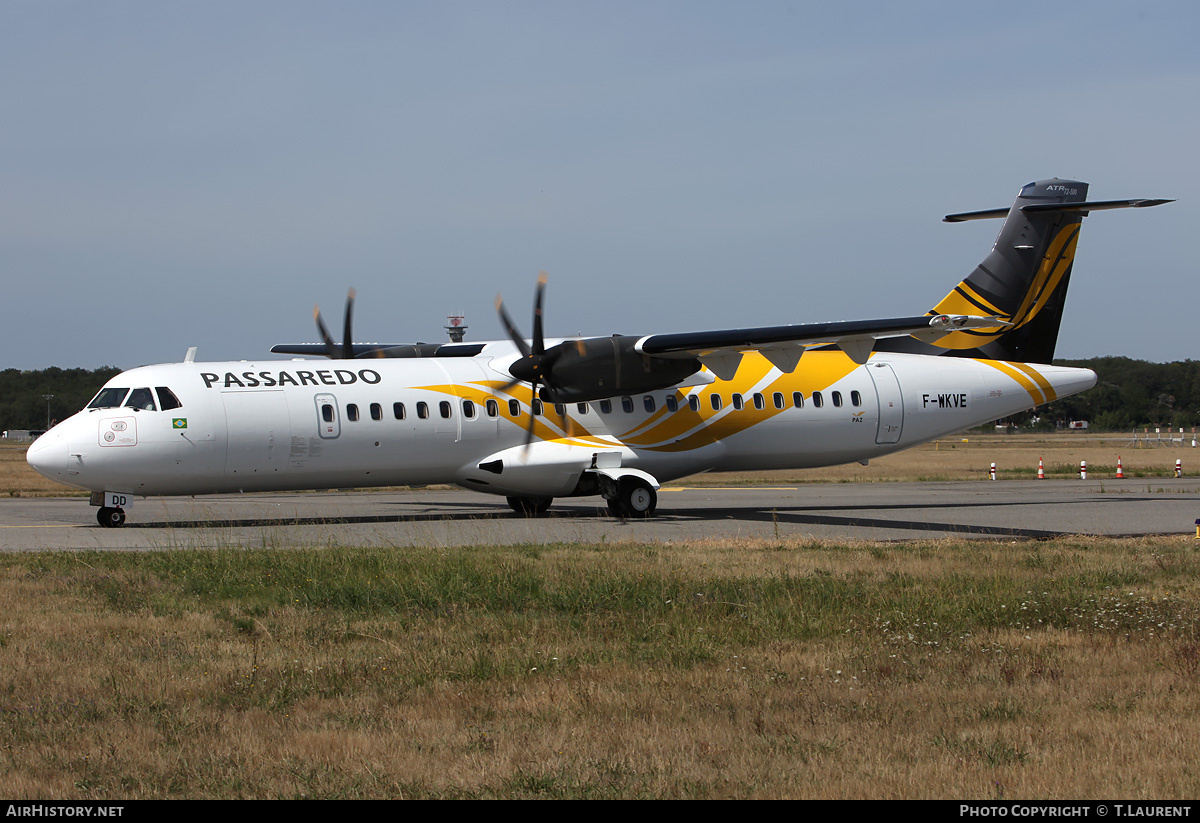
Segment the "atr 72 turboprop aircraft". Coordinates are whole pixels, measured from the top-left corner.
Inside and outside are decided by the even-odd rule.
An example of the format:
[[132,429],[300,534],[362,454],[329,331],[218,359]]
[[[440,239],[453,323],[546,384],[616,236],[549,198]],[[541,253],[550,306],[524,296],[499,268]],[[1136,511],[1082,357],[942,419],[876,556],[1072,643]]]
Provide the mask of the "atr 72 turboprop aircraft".
[[133,497],[445,483],[505,496],[516,511],[542,513],[556,497],[601,495],[614,517],[653,515],[660,482],[707,471],[819,467],[874,458],[1088,389],[1097,381],[1092,370],[1051,366],[1082,219],[1092,211],[1158,205],[1169,200],[1087,201],[1086,183],[1052,178],[1024,186],[1012,207],[946,216],[946,222],[1004,217],[996,243],[984,261],[924,316],[668,334],[545,340],[542,326],[543,276],[536,291],[532,341],[521,337],[498,298],[496,307],[512,340],[477,343],[369,345],[351,343],[352,292],[347,303],[343,343],[335,343],[314,311],[323,344],[277,345],[273,353],[330,357],[329,366],[310,360],[165,364],[132,369],[110,380],[86,407],[42,436],[27,452],[28,464],[50,479],[91,491],[101,525],[122,526]]

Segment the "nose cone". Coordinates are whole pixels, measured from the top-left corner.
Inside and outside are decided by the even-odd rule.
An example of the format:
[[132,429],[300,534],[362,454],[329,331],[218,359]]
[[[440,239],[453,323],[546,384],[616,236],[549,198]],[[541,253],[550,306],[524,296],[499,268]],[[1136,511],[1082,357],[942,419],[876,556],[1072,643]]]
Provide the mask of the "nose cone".
[[26,459],[28,464],[41,475],[56,482],[67,483],[68,448],[59,426],[38,438],[27,450]]

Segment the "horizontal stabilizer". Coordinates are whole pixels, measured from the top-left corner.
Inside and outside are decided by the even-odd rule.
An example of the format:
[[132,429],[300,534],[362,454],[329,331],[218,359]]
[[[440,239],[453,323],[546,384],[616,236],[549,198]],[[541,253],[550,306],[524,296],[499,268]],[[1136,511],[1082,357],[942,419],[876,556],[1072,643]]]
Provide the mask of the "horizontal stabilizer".
[[1086,214],[1092,211],[1096,211],[1123,208],[1145,208],[1175,202],[1169,199],[1132,199],[1130,200],[1096,201],[1090,202],[1034,204],[1022,206],[1022,211],[1027,213],[1036,212],[1061,211],[1076,212]]
[[[1125,200],[1055,203],[1039,203],[1022,206],[1021,211],[1026,213],[1049,212],[1057,211],[1081,213],[1085,215],[1092,211],[1097,211],[1122,208],[1145,208],[1175,202],[1170,199],[1132,199]],[[980,211],[952,214],[944,217],[942,222],[963,222],[973,220],[1004,218],[1009,215],[1010,207]]]
[[1010,208],[1003,208],[972,212],[961,213],[948,215],[943,218],[943,222],[953,223],[973,220],[1003,218],[1009,214]]

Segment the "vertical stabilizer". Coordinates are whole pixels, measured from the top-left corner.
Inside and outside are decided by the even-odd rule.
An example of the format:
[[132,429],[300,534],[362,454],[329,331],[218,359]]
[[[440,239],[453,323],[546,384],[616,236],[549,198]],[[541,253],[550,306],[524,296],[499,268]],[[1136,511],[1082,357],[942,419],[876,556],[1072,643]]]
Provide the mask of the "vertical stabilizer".
[[928,313],[931,317],[938,314],[995,317],[1005,321],[1005,326],[957,330],[929,343],[911,337],[879,341],[878,350],[952,355],[1023,362],[1050,363],[1053,358],[1082,221],[1091,211],[1156,206],[1172,200],[1147,199],[1088,202],[1086,183],[1054,178],[1024,185],[1011,208],[956,214],[943,218],[948,222],[995,218],[1005,218],[997,239],[989,255]]
[[[1084,212],[1069,207],[1085,202],[1089,184],[1076,181],[1053,179],[1027,184],[1009,210],[991,253],[952,291],[931,310],[930,314],[986,314],[1001,317],[1013,325],[1002,329],[965,330],[948,335],[932,345],[942,349],[992,359],[1049,363],[1053,357]],[[947,216],[949,222],[970,218],[964,215]]]
[[1070,180],[1050,179],[1025,185],[1011,208],[946,216],[947,222],[1003,217],[1004,222],[991,252],[971,273],[927,313],[936,314],[995,316],[1008,322],[1009,326],[955,331],[929,344],[914,340],[881,341],[879,348],[1026,362],[1049,363],[1053,357],[1084,211],[1078,207],[1086,202],[1088,184]]

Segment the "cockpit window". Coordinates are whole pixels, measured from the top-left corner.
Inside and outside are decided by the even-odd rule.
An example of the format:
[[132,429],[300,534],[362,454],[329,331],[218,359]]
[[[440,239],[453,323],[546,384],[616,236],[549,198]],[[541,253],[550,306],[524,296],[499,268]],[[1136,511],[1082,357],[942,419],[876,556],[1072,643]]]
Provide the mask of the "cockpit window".
[[87,408],[92,409],[120,407],[125,397],[129,392],[128,388],[105,387],[101,390],[92,401],[88,404]]
[[130,394],[124,406],[142,410],[155,411],[155,406],[153,396],[149,388],[136,388]]
[[168,387],[155,387],[158,395],[160,410],[169,410],[179,408],[183,405]]

